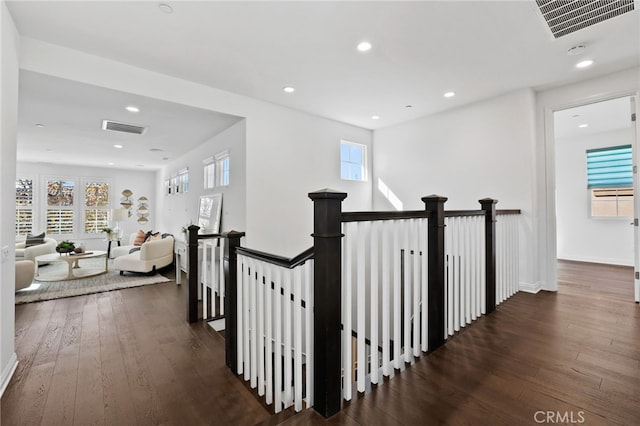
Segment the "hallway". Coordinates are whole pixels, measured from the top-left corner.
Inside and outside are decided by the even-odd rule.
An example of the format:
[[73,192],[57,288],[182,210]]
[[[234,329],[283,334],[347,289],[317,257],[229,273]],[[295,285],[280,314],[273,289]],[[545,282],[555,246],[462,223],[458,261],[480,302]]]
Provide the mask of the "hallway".
[[380,425],[415,424],[534,425],[537,411],[583,416],[587,425],[633,424],[640,415],[640,307],[632,302],[632,268],[563,262],[559,263],[560,289],[558,293],[518,294],[499,306],[495,314],[482,318],[433,353],[368,394],[354,398],[341,413],[326,421],[309,409],[293,417],[289,410],[273,417],[234,375],[224,366],[223,339],[204,324],[188,325],[185,320],[184,289],[172,282],[99,294],[16,306],[16,346],[20,364],[2,400],[2,425],[77,425],[100,424],[137,425],[274,425],[345,424]]

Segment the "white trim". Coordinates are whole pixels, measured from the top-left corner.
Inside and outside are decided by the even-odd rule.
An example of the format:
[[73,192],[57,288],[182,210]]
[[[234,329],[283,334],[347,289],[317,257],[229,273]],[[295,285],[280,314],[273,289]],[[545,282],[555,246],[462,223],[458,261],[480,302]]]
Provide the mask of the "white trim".
[[17,367],[18,363],[17,356],[15,352],[11,356],[9,360],[0,377],[0,396],[1,398],[8,385]]
[[634,265],[633,259],[627,259],[605,258],[598,257],[570,256],[559,256],[559,260],[564,260],[571,261],[592,263],[612,265],[623,266],[628,266],[633,267]]
[[535,294],[542,290],[543,288],[542,283],[539,281],[534,283],[530,283],[520,282],[519,285],[519,290],[525,292]]

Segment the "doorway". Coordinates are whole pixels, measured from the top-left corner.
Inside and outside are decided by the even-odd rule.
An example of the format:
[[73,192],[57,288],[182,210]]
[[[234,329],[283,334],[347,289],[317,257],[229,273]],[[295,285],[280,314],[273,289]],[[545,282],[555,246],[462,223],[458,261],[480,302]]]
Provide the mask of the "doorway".
[[[556,231],[558,260],[620,266],[632,269],[636,266],[637,251],[637,228],[634,224],[634,198],[633,157],[636,143],[635,130],[631,117],[633,97],[627,96],[555,111],[554,118],[556,197]],[[628,290],[629,298],[634,297],[634,280],[631,272],[629,284],[624,286]]]

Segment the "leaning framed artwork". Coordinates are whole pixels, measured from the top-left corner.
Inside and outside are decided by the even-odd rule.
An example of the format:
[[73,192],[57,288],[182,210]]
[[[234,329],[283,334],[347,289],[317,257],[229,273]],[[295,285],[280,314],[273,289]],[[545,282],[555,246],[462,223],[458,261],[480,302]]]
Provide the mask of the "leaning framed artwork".
[[199,233],[204,234],[215,234],[220,232],[220,228],[222,205],[222,194],[212,194],[200,196],[198,212],[198,219],[197,224],[200,228]]

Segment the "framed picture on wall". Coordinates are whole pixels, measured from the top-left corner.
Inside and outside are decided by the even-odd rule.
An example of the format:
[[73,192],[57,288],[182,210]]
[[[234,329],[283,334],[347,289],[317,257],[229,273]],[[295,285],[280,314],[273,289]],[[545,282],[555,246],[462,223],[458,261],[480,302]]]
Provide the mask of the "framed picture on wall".
[[198,212],[198,220],[197,224],[200,228],[199,233],[204,234],[215,234],[220,232],[220,228],[222,204],[222,194],[213,194],[207,195],[200,196]]

